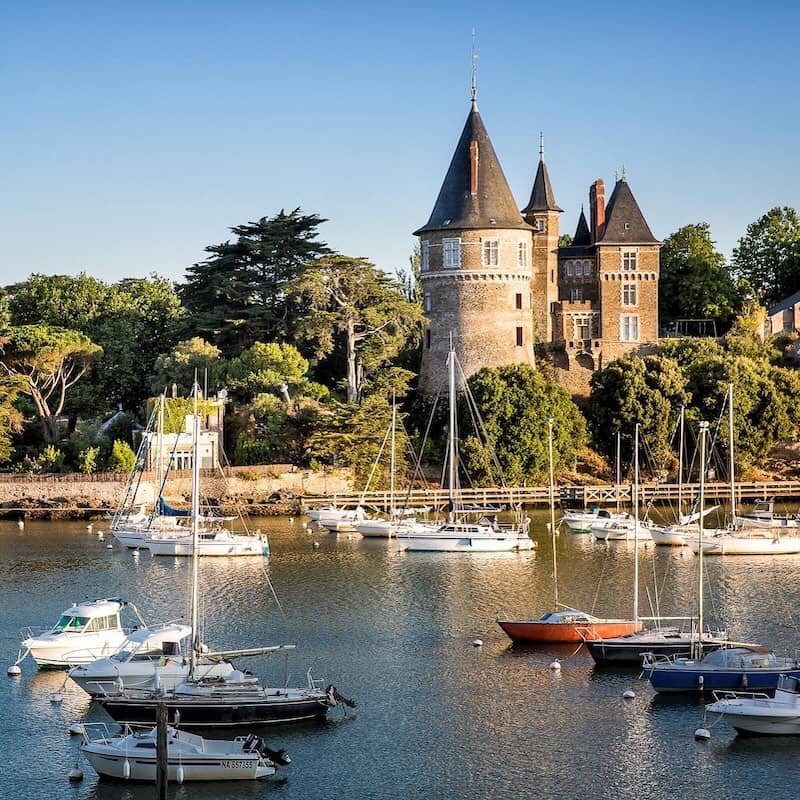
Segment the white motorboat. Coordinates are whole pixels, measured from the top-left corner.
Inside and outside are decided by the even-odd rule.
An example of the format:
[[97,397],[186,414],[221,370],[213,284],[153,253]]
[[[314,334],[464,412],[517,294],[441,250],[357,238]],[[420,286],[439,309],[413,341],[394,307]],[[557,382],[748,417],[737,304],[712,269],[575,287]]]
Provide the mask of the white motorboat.
[[766,528],[782,530],[793,529],[793,533],[800,533],[800,517],[796,514],[776,514],[774,510],[774,498],[755,501],[752,510],[745,514],[735,516],[736,526],[743,529],[756,528]]
[[[188,650],[192,630],[190,626],[177,623],[167,623],[138,629],[129,633],[116,652],[105,658],[71,668],[68,674],[83,690],[93,696],[112,693],[127,688],[172,690],[187,679],[189,670]],[[219,657],[210,658],[201,651],[195,667],[197,676],[205,680],[224,680],[235,668],[229,661]]]
[[318,524],[325,528],[330,532],[353,532],[357,530],[356,525],[360,522],[364,521],[369,518],[367,513],[360,505],[355,509],[341,510],[341,512],[334,516],[323,516],[319,518]]
[[[275,776],[278,766],[289,763],[290,759],[281,751],[271,751],[256,735],[240,736],[232,740],[205,739],[195,734],[167,727],[167,780],[181,783],[188,781],[217,781],[258,779]],[[157,728],[135,730],[126,724],[120,734],[111,735],[104,723],[86,723],[80,750],[99,775],[124,780],[154,782],[157,776]]]
[[653,524],[647,521],[639,521],[637,534],[635,520],[632,518],[628,520],[607,520],[601,523],[595,523],[590,528],[590,532],[596,539],[608,541],[617,540],[631,540],[636,539],[640,542],[646,542],[652,540],[651,531]]
[[[224,528],[211,530],[202,530],[197,532],[197,551],[200,556],[260,556],[269,554],[269,544],[266,534],[236,534]],[[153,535],[143,540],[143,545],[155,556],[192,556],[194,548],[194,541],[192,533],[177,536],[167,533]]]
[[774,698],[763,692],[714,691],[714,702],[706,706],[707,711],[718,715],[737,731],[753,734],[784,735],[800,735],[800,680],[792,675],[784,674],[779,676]]
[[19,664],[29,653],[39,667],[64,668],[79,664],[86,664],[109,655],[117,650],[131,630],[122,628],[120,613],[123,607],[130,607],[139,624],[146,625],[134,605],[118,599],[96,599],[74,604],[63,612],[53,628],[28,628],[23,631],[20,653],[16,664]]
[[397,533],[397,541],[406,550],[417,551],[464,552],[503,552],[531,550],[536,547],[524,528],[510,525],[500,525],[495,521],[484,517],[475,522],[458,521],[446,523],[438,527],[412,530],[403,530]]
[[667,526],[653,526],[650,530],[650,536],[654,544],[665,546],[688,546],[689,542],[689,538],[693,533],[696,537],[698,531],[697,527],[679,525],[671,525]]

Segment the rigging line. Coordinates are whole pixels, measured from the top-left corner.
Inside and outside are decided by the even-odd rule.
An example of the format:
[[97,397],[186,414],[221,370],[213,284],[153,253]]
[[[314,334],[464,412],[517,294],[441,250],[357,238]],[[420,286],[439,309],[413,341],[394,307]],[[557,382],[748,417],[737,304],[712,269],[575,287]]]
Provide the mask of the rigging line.
[[263,573],[267,584],[271,592],[273,598],[279,610],[284,621],[288,623],[288,619],[285,613],[279,600],[273,585],[265,568],[262,563],[261,568]]
[[606,556],[603,560],[601,570],[591,608],[591,613],[594,614],[594,613],[599,596],[600,590],[605,572],[607,563],[611,556],[611,549],[606,542]]
[[391,426],[389,426],[386,431],[380,448],[377,456],[374,462],[363,490],[360,495],[359,505],[363,504],[371,482],[384,451],[388,439],[391,433]]

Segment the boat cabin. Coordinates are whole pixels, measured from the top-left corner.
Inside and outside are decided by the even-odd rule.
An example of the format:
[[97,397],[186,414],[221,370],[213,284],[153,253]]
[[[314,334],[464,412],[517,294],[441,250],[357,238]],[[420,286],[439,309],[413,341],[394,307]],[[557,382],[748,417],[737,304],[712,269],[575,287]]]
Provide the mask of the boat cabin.
[[103,600],[90,603],[76,604],[63,612],[60,618],[52,630],[53,633],[69,632],[78,633],[85,633],[121,629],[120,618],[120,610],[121,606],[120,602]]

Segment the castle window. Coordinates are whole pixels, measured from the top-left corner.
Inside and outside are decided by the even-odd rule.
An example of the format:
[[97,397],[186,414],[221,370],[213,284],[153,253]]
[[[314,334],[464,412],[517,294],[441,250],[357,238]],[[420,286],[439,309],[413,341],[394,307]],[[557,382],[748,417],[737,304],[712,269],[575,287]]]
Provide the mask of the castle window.
[[518,267],[528,267],[528,242],[518,242]]
[[460,238],[446,238],[442,240],[443,254],[443,268],[457,268],[461,266],[461,242]]
[[637,268],[637,258],[638,254],[636,250],[623,250],[621,253],[621,265],[623,271],[635,271]]
[[523,327],[516,327],[516,346],[521,347],[523,346]]
[[585,260],[583,263],[583,273],[585,277],[591,276],[592,272],[592,266],[591,261]]
[[496,239],[481,239],[482,249],[482,266],[498,266],[499,262],[499,241]]
[[420,247],[421,261],[420,267],[422,271],[427,271],[430,267],[429,254],[430,256],[430,244],[428,240],[423,240]]
[[431,312],[431,296],[429,292],[424,292],[424,312]]
[[518,309],[522,309],[522,294],[520,293],[516,293],[515,298],[515,308]]
[[567,261],[565,264],[565,272],[566,276],[570,277],[574,275],[574,270],[575,266],[573,261]]
[[580,287],[574,287],[570,289],[570,301],[583,301],[583,289]]
[[633,306],[637,305],[637,285],[634,283],[627,284],[622,284],[622,305],[627,306]]
[[634,315],[624,315],[620,317],[620,341],[639,341],[639,317]]
[[535,231],[542,232],[546,231],[546,218],[538,218],[534,220],[533,227]]
[[576,338],[582,340],[587,340],[591,339],[591,320],[588,318],[577,318],[575,321],[575,328]]

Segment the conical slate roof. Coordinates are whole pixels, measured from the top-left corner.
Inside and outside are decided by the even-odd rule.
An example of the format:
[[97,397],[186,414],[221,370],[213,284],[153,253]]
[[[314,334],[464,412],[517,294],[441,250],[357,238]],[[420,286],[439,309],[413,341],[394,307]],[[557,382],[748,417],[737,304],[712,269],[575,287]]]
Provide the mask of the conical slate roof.
[[591,233],[582,207],[575,234],[572,242],[572,246],[587,246],[591,245]]
[[539,162],[529,202],[527,206],[522,210],[522,214],[526,214],[537,211],[562,211],[555,202],[554,194],[547,169],[542,157]]
[[605,228],[597,244],[658,244],[659,242],[652,233],[639,207],[624,176],[616,184],[606,208]]
[[488,228],[530,230],[529,226],[522,218],[507,182],[475,103],[473,103],[429,220],[424,226],[415,231],[416,235],[431,231]]

